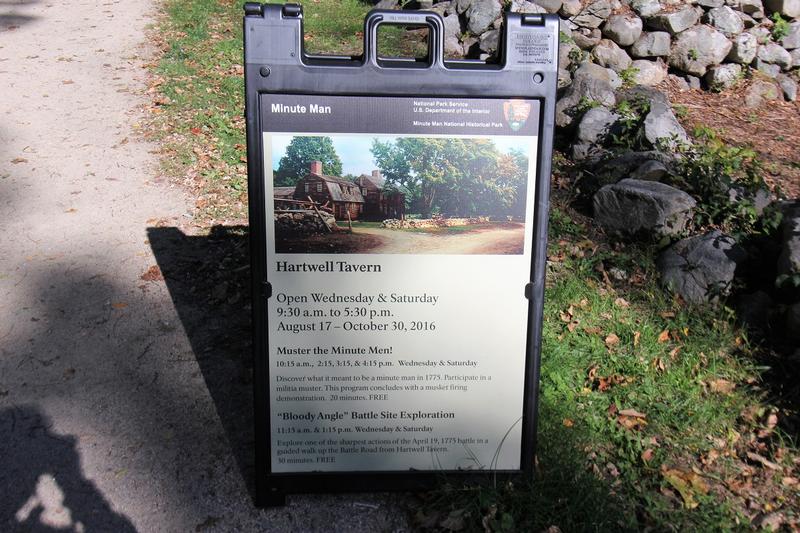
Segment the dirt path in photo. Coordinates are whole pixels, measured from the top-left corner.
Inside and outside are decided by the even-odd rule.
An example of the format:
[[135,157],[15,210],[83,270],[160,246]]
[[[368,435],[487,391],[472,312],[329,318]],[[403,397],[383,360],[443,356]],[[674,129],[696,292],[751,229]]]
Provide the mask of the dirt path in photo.
[[354,228],[354,233],[361,233],[379,236],[383,242],[380,246],[370,249],[368,253],[403,254],[422,254],[426,253],[447,254],[477,254],[510,253],[509,250],[519,249],[518,254],[522,252],[524,233],[524,226],[520,225],[512,228],[497,228],[483,229],[465,233],[445,234],[435,234],[377,228]]
[[[247,367],[247,307],[226,289],[226,255],[216,264],[207,252],[231,242],[231,249],[246,250],[242,237],[222,239],[224,229],[209,237],[185,235],[184,226],[192,222],[192,200],[158,177],[157,147],[139,139],[148,51],[143,30],[153,21],[154,5],[145,0],[18,0],[0,4],[0,384],[0,531],[84,530],[89,532],[282,531],[392,531],[408,527],[392,496],[290,497],[288,507],[266,511],[254,510],[248,489],[252,473],[252,420]],[[198,332],[231,337],[239,353],[225,355],[202,342]],[[214,286],[194,281],[187,265],[221,273]],[[232,304],[225,312],[204,305],[212,297]],[[246,263],[229,269],[246,277]],[[234,306],[237,329],[231,327]]]

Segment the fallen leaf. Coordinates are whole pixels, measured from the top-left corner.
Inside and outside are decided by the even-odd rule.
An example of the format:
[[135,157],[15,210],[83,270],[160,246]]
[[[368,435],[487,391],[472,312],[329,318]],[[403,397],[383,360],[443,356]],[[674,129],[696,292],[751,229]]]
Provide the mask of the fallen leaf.
[[773,470],[781,470],[781,466],[777,464],[770,461],[766,458],[756,453],[752,452],[747,452],[746,454],[747,458],[754,462],[758,463],[767,468]]
[[630,304],[629,303],[628,301],[623,298],[619,297],[615,299],[614,303],[617,307],[624,308],[628,308]]
[[619,342],[619,338],[616,334],[612,333],[610,333],[605,339],[605,343],[608,348],[610,348],[618,344]]
[[62,84],[67,85],[76,83],[72,80],[67,79],[69,80],[64,80],[63,79]]
[[574,332],[574,331],[577,327],[579,325],[579,321],[571,321],[567,326],[568,331],[570,332]]
[[643,413],[639,412],[634,409],[626,409],[619,411],[619,416],[625,416],[638,418],[642,418],[643,420],[647,416]]
[[128,307],[128,304],[124,302],[115,302],[117,303],[112,303],[112,307],[115,309],[122,309]]
[[679,345],[669,352],[670,359],[674,361],[680,351],[681,347]]
[[584,327],[583,329],[585,333],[592,335],[602,334],[602,329],[598,327]]
[[634,337],[633,341],[634,347],[637,347],[638,346],[640,342],[641,334],[639,331],[635,331],[634,333]]
[[666,319],[669,318],[673,318],[676,316],[674,312],[669,311],[665,311],[665,312],[658,313],[661,317]]
[[788,477],[788,476],[782,478],[782,485],[787,486],[793,486],[798,484],[798,479],[793,477]]
[[662,471],[662,475],[667,482],[680,493],[686,508],[693,509],[699,505],[695,498],[698,493],[707,494],[709,489],[703,478],[693,472],[686,472],[681,470],[664,468]]
[[139,277],[145,281],[159,281],[164,279],[162,273],[157,265],[153,265]]
[[66,213],[73,213],[77,212],[77,209],[73,208],[71,208],[63,212]]
[[778,531],[785,520],[782,514],[778,512],[772,512],[774,513],[765,514],[754,520],[753,525],[765,530]]
[[12,165],[13,164],[17,164],[29,162],[28,161],[26,158],[18,157],[11,160]]
[[662,372],[666,370],[666,365],[663,360],[659,357],[658,357],[653,360],[653,364],[654,368]]
[[663,330],[658,336],[657,341],[660,343],[664,343],[668,341],[669,339],[669,331],[667,330]]
[[643,462],[648,463],[652,460],[654,453],[653,449],[649,448],[647,449],[641,454],[641,458]]
[[565,418],[564,420],[563,418],[562,424],[566,427],[572,427],[574,426],[574,422],[570,419],[569,418]]
[[716,379],[708,382],[709,387],[711,392],[725,394],[730,394],[734,390],[735,384],[727,380],[723,379]]

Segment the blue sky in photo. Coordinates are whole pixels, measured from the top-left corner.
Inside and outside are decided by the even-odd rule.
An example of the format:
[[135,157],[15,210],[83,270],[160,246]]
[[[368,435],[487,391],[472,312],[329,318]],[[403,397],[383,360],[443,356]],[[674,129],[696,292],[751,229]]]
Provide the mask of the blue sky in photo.
[[[338,135],[329,135],[332,139],[336,151],[342,162],[344,174],[351,174],[357,176],[363,174],[368,174],[374,169],[378,168],[374,161],[370,150],[373,139],[377,138],[383,142],[395,140],[396,136],[386,135],[364,136]],[[532,138],[515,136],[489,136],[488,139],[492,140],[501,152],[508,153],[514,148],[530,155],[530,151],[533,146]],[[283,156],[289,143],[294,136],[288,135],[272,134],[272,160],[273,170],[277,170],[280,160]]]

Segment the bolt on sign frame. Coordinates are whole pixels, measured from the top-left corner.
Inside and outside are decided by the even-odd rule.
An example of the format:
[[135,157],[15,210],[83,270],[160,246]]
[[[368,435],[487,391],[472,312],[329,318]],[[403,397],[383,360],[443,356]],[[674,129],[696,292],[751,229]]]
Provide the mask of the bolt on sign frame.
[[[535,449],[550,177],[558,65],[558,20],[556,16],[506,13],[496,62],[444,59],[444,19],[436,12],[371,10],[364,22],[364,53],[357,57],[310,55],[304,49],[302,6],[245,3],[244,43],[252,285],[256,467],[256,505],[282,505],[286,493],[425,489],[443,478],[484,480],[532,476]],[[495,139],[500,147],[528,141],[522,219],[518,256],[486,255],[379,255],[283,254],[276,246],[275,217],[305,207],[307,216],[326,220],[320,210],[332,204],[311,198],[300,186],[280,204],[271,176],[290,139],[311,133],[330,135],[336,144],[365,142],[356,135],[379,134],[369,140],[399,147],[398,139],[416,133],[418,140],[482,146],[480,138]],[[427,28],[427,58],[382,58],[378,52],[378,29],[386,24]],[[384,308],[327,306],[328,311],[311,309],[308,285],[322,278],[332,296],[361,302],[390,297],[403,303]],[[370,360],[361,355],[331,359],[330,345],[342,342],[342,332],[318,331],[327,327],[395,329],[405,334],[352,332],[351,354],[394,337],[393,347],[374,348],[380,355]],[[416,380],[417,397],[392,385],[373,386],[369,381],[399,379],[398,358],[435,344],[448,353],[405,363],[418,365],[405,379]],[[308,175],[356,203],[330,213],[346,225],[359,213],[358,194],[367,190],[350,187],[344,178],[327,176],[320,164]],[[423,264],[418,279],[448,260],[456,267],[409,297],[394,294],[409,278],[409,265]],[[325,373],[363,381],[362,396],[327,395],[345,388],[309,380],[326,381]],[[496,267],[476,274],[457,262],[525,261],[513,274]],[[505,318],[476,336],[469,336],[481,326],[459,311],[471,303],[487,325],[496,314]],[[315,330],[298,332],[306,327],[296,313],[326,317]],[[468,356],[469,344],[481,345],[485,353],[497,349],[491,360]],[[503,416],[515,421],[484,435],[480,428]],[[394,318],[342,322],[341,312]],[[502,135],[529,135],[516,138],[483,136],[493,126]],[[363,365],[360,371],[333,369],[328,365]],[[518,339],[514,349],[504,349],[504,337]],[[460,383],[469,380],[493,380],[496,385]],[[450,282],[458,289],[432,295]],[[403,270],[392,269],[392,261],[405,261]],[[434,332],[432,316],[445,325]],[[286,269],[302,269],[302,274],[286,274]],[[406,345],[403,338],[423,340]],[[367,289],[352,289],[363,281]],[[463,112],[479,118],[455,115]]]

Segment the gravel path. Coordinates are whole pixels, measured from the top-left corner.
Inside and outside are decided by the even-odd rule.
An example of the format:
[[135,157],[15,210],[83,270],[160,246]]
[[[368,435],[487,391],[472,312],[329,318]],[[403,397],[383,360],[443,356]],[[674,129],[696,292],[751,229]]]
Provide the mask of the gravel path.
[[291,496],[288,507],[267,511],[254,510],[248,489],[252,479],[249,389],[241,359],[216,360],[213,349],[199,356],[193,331],[225,327],[226,322],[188,299],[177,298],[172,285],[157,274],[142,277],[153,265],[169,263],[154,254],[153,238],[165,233],[178,237],[160,243],[162,253],[179,250],[182,225],[191,219],[191,203],[184,193],[155,178],[158,166],[151,146],[137,138],[147,51],[141,44],[154,7],[145,1],[55,0],[48,4],[36,0],[0,3],[0,402],[0,530],[7,531],[400,531],[408,528],[395,496]]
[[435,234],[393,230],[380,228],[355,228],[353,232],[378,236],[384,241],[380,246],[370,249],[368,253],[401,254],[477,254],[510,253],[522,253],[524,241],[524,226],[520,225],[513,228],[497,228],[483,229],[466,233],[444,234]]

